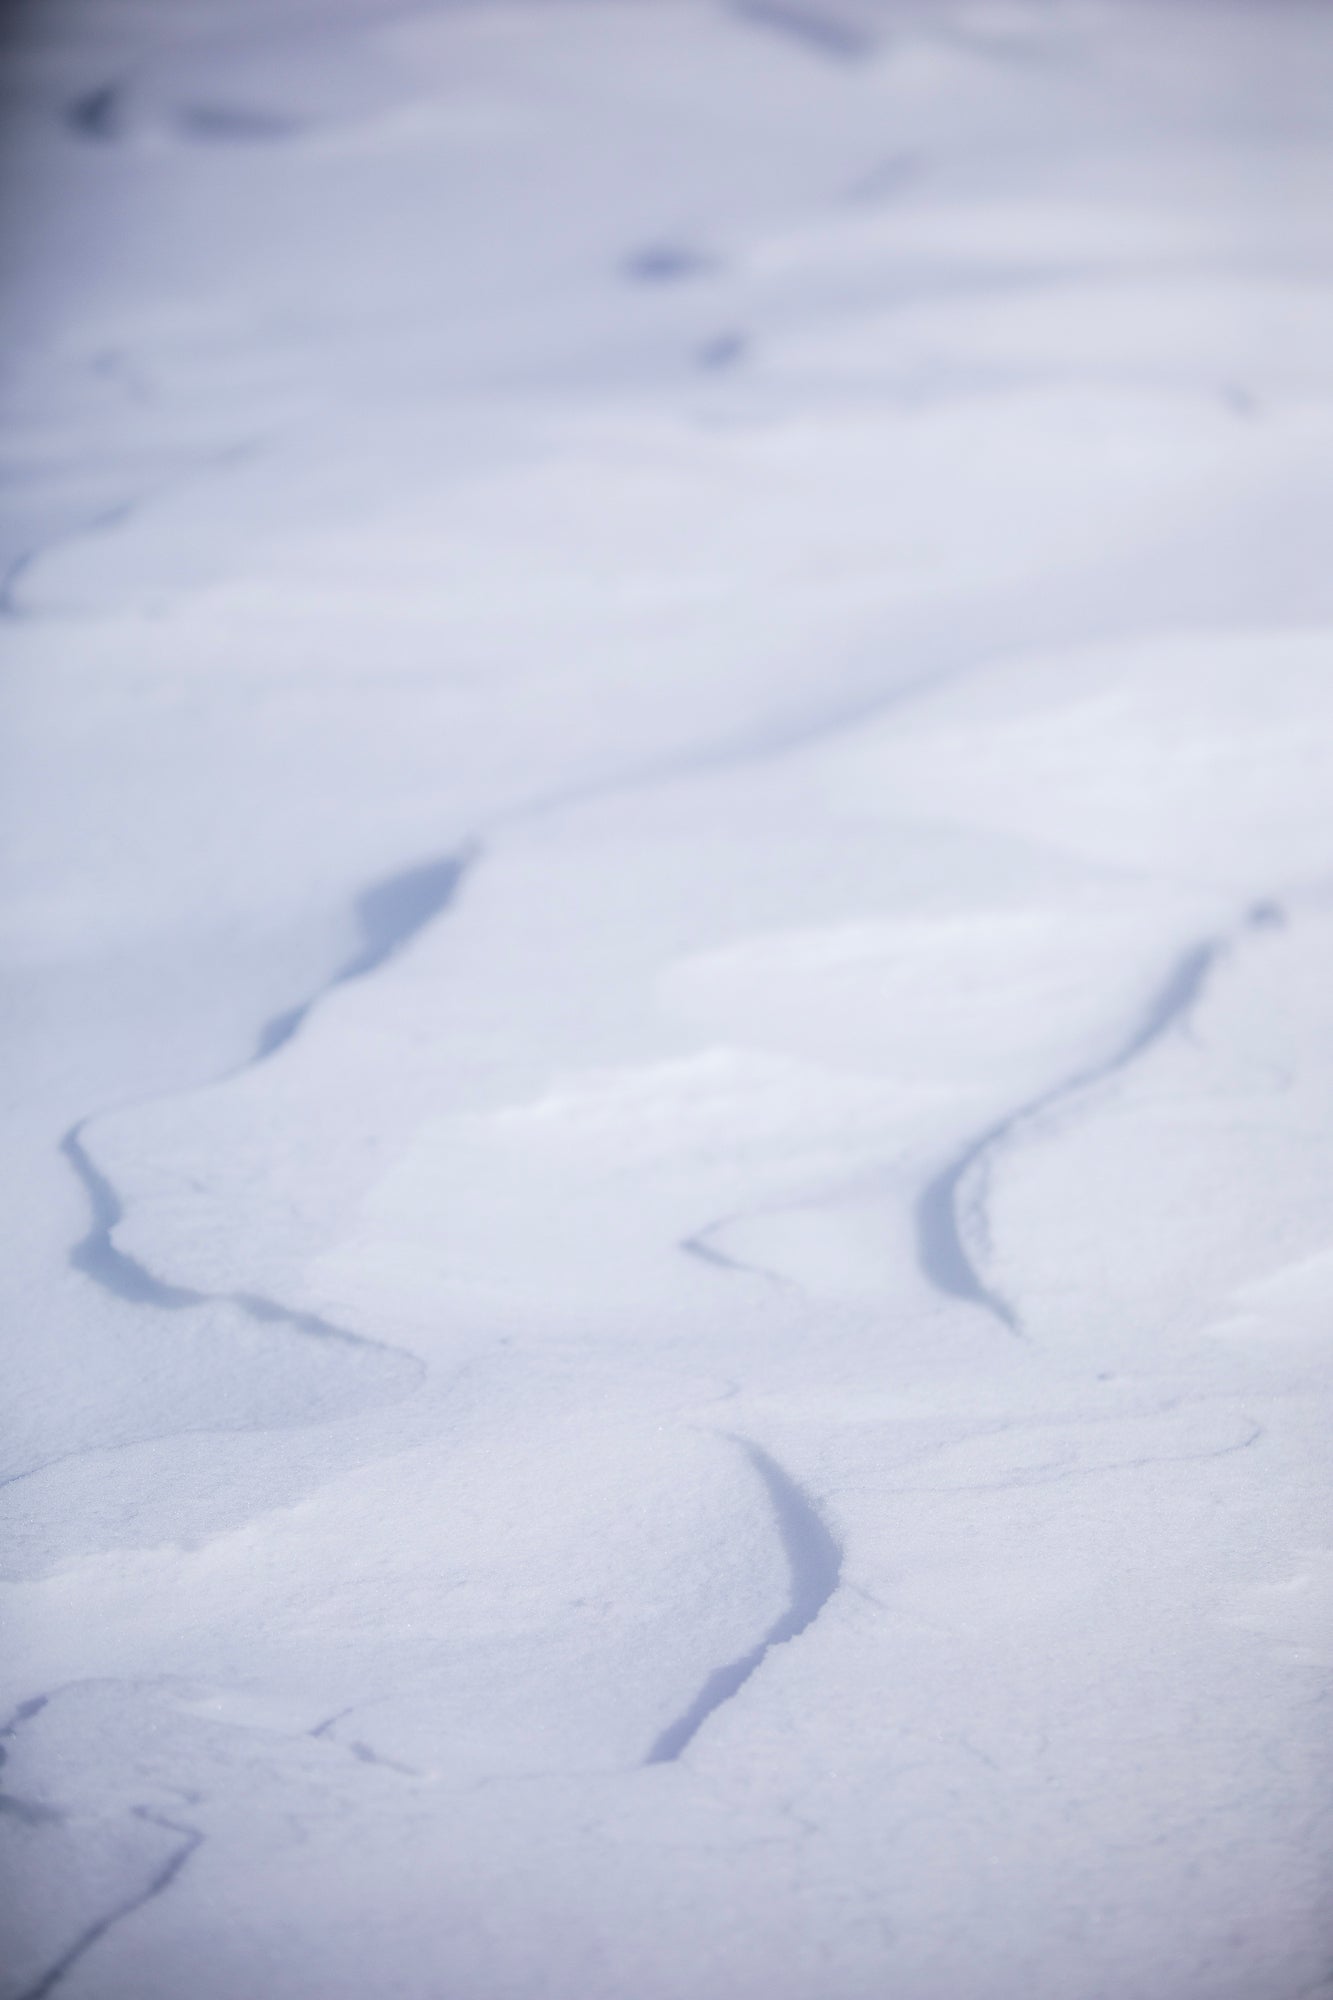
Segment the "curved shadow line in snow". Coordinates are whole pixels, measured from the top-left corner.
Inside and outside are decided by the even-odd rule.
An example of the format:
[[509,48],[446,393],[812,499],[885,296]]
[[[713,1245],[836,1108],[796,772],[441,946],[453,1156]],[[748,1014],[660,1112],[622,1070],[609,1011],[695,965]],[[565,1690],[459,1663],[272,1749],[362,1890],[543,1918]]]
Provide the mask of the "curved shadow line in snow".
[[678,1240],[676,1250],[716,1269],[761,1280],[770,1285],[789,1291],[794,1283],[778,1271],[734,1257],[714,1245],[710,1239],[736,1221],[747,1219],[743,1216],[727,1215],[690,1237]]
[[169,1889],[204,1839],[203,1831],[166,1818],[145,1805],[131,1808],[134,1817],[149,1825],[180,1836],[180,1843],[150,1878],[146,1886],[88,1925],[55,1963],[33,1984],[19,1994],[16,2000],[45,2000],[94,1946],[121,1922]]
[[[17,1992],[14,2000],[46,2000],[87,1952],[124,1919],[169,1888],[205,1837],[201,1830],[169,1819],[147,1805],[131,1807],[134,1818],[180,1837],[180,1843],[155,1870],[144,1887],[89,1923],[57,1959],[33,1983]],[[20,1703],[0,1729],[0,1765],[8,1759],[3,1743],[17,1736],[23,1726],[49,1707],[52,1696],[43,1692]],[[38,1805],[2,1793],[12,1814],[33,1824],[58,1822],[67,1817],[61,1809]]]
[[726,1215],[688,1238],[679,1240],[676,1247],[680,1252],[717,1269],[748,1276],[757,1276],[774,1285],[785,1287],[790,1282],[777,1273],[734,1257],[714,1246],[710,1239],[741,1217]]
[[[1233,938],[1204,941],[1183,952],[1129,1037],[1103,1061],[1086,1066],[992,1124],[925,1186],[917,1200],[915,1218],[919,1269],[938,1291],[984,1308],[1019,1338],[1023,1331],[1012,1305],[986,1284],[965,1244],[959,1216],[959,1197],[964,1182],[977,1166],[1025,1124],[1065,1100],[1123,1071],[1190,1016],[1217,966],[1232,948]],[[1244,916],[1238,932],[1279,925],[1286,920],[1279,904],[1259,901]]]
[[794,1480],[763,1450],[746,1440],[735,1438],[765,1486],[790,1574],[789,1605],[753,1649],[740,1658],[710,1672],[691,1704],[660,1733],[644,1760],[645,1766],[677,1761],[712,1715],[746,1685],[772,1648],[800,1636],[813,1623],[836,1590],[841,1579],[842,1552],[811,1500]]
[[294,1037],[314,1008],[335,988],[375,972],[450,904],[477,852],[473,846],[459,852],[400,872],[361,893],[354,907],[361,942],[357,950],[305,1003],[272,1018],[261,1031],[248,1068],[267,1059]]
[[[677,1247],[682,1253],[704,1262],[715,1268],[733,1272],[748,1272],[749,1268],[711,1245],[708,1239],[711,1230],[705,1230],[691,1237],[679,1240]],[[713,1227],[725,1227],[725,1222]]]
[[[260,1295],[247,1292],[212,1293],[166,1282],[116,1246],[112,1236],[125,1210],[113,1183],[93,1162],[82,1139],[88,1118],[76,1123],[64,1136],[59,1147],[83,1187],[90,1208],[90,1227],[69,1253],[69,1263],[107,1291],[132,1303],[173,1311],[215,1303],[230,1304],[260,1324],[280,1324],[305,1335],[404,1358],[400,1349],[339,1327],[315,1315],[291,1309]],[[360,939],[356,952],[303,1004],[269,1021],[261,1031],[253,1054],[236,1075],[267,1060],[295,1036],[318,1003],[335,988],[376,971],[452,901],[476,853],[474,847],[400,872],[363,892],[354,904]]]

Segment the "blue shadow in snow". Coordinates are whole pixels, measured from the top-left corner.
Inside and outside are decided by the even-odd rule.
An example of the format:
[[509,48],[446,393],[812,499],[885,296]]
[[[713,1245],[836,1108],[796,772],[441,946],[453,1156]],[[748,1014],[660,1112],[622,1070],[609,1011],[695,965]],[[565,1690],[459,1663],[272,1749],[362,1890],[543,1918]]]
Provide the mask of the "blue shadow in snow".
[[[89,1229],[69,1253],[69,1263],[119,1299],[167,1311],[219,1302],[230,1303],[260,1323],[281,1323],[301,1333],[370,1350],[384,1345],[349,1332],[314,1315],[295,1311],[252,1293],[213,1294],[165,1282],[114,1244],[114,1231],[124,1216],[124,1206],[113,1184],[92,1160],[82,1140],[87,1119],[70,1128],[59,1146],[85,1191],[90,1211]],[[361,940],[355,953],[305,1003],[271,1020],[260,1033],[253,1055],[242,1068],[254,1067],[291,1041],[318,1002],[336,987],[375,972],[451,902],[474,855],[469,851],[402,871],[361,893],[354,907]]]
[[842,1552],[815,1507],[796,1482],[766,1453],[746,1440],[736,1439],[766,1488],[789,1571],[790,1591],[788,1606],[751,1651],[710,1673],[687,1709],[661,1732],[644,1760],[647,1765],[675,1762],[711,1716],[745,1686],[773,1647],[795,1639],[809,1628],[837,1589],[841,1576]]

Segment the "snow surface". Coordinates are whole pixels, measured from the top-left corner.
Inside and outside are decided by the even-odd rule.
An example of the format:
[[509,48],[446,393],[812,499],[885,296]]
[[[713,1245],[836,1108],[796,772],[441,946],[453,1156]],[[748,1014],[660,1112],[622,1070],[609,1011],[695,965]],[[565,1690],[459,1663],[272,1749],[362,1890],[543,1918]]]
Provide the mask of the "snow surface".
[[1329,1990],[1333,1220],[1333,9],[1299,0],[483,0],[45,0],[4,21],[5,459],[5,1285],[3,2000],[1136,2000],[1291,2000]]

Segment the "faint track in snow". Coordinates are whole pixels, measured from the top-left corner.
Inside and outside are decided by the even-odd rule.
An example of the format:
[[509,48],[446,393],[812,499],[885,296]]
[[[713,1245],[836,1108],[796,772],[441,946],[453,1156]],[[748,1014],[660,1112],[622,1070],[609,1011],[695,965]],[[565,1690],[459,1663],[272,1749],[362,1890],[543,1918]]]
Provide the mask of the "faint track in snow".
[[798,1637],[813,1624],[841,1582],[842,1551],[811,1500],[774,1459],[748,1440],[734,1438],[763,1482],[773,1510],[774,1522],[789,1569],[790,1591],[788,1607],[749,1652],[709,1673],[690,1705],[661,1732],[644,1759],[645,1766],[677,1761],[714,1713],[743,1689],[773,1648]]
[[1188,1018],[1220,963],[1229,955],[1237,938],[1252,930],[1280,925],[1286,920],[1279,904],[1260,900],[1248,910],[1234,934],[1200,942],[1182,953],[1131,1034],[1103,1060],[1087,1065],[991,1124],[927,1183],[917,1199],[915,1214],[918,1267],[937,1291],[983,1308],[1018,1338],[1025,1337],[1013,1305],[986,1284],[967,1245],[959,1209],[965,1181],[1025,1125],[1066,1101],[1124,1071]]

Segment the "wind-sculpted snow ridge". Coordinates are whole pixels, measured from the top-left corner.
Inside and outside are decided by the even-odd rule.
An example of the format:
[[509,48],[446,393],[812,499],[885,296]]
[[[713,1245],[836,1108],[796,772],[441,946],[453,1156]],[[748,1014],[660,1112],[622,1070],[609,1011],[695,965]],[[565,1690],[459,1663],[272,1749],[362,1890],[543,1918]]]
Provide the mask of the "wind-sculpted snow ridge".
[[713,1714],[742,1690],[774,1647],[801,1636],[814,1622],[837,1589],[841,1578],[842,1552],[811,1500],[775,1460],[752,1442],[736,1438],[767,1490],[790,1576],[790,1604],[753,1649],[740,1658],[710,1672],[691,1704],[660,1733],[644,1761],[646,1766],[677,1761]]
[[[128,1302],[172,1311],[212,1304],[230,1304],[260,1324],[282,1324],[299,1333],[405,1359],[399,1349],[250,1292],[210,1293],[164,1281],[116,1245],[113,1234],[125,1211],[118,1192],[89,1155],[83,1135],[89,1120],[84,1118],[64,1135],[59,1147],[84,1188],[90,1208],[90,1229],[70,1251],[70,1263],[107,1291]],[[351,957],[305,1002],[268,1022],[259,1034],[253,1055],[238,1074],[267,1060],[294,1037],[320,1001],[337,987],[377,971],[450,904],[475,854],[472,848],[400,872],[362,892],[354,907],[361,944]]]
[[361,936],[360,948],[313,996],[295,1008],[271,1019],[260,1032],[250,1066],[262,1062],[291,1040],[320,1001],[335,988],[376,971],[451,903],[476,851],[469,849],[401,872],[368,889],[356,900],[355,913]]
[[[964,1182],[993,1152],[1027,1123],[1074,1096],[1122,1072],[1189,1017],[1218,965],[1230,952],[1234,939],[1225,937],[1204,941],[1184,951],[1129,1038],[1105,1060],[1085,1067],[993,1123],[927,1184],[917,1200],[915,1217],[918,1261],[923,1274],[941,1292],[984,1308],[1018,1338],[1024,1335],[1013,1306],[985,1283],[965,1243],[959,1215],[959,1198]],[[1258,902],[1246,912],[1236,934],[1286,921],[1278,903]]]
[[[212,1293],[166,1282],[116,1246],[112,1235],[125,1210],[113,1185],[91,1159],[82,1141],[83,1122],[64,1135],[60,1149],[84,1186],[92,1213],[91,1228],[70,1252],[70,1264],[117,1297],[128,1302],[166,1310],[182,1310],[214,1304],[231,1305],[259,1324],[285,1326],[297,1333],[406,1361],[402,1349],[338,1326],[317,1315],[301,1312],[258,1294],[240,1291]],[[419,1365],[413,1364],[413,1376],[419,1375]]]

